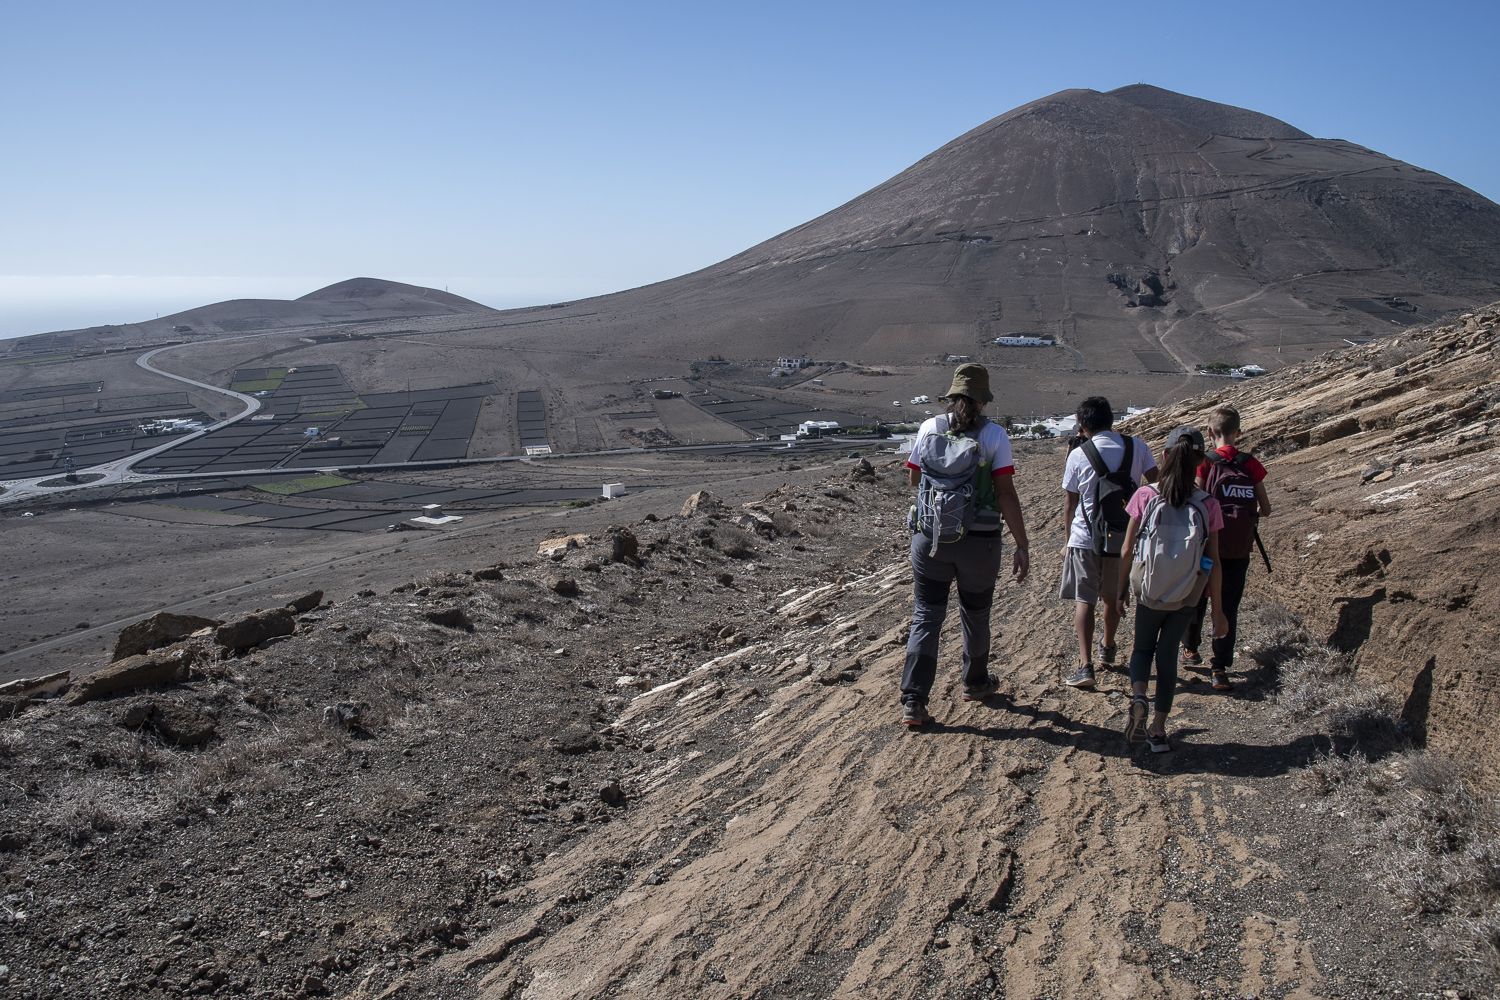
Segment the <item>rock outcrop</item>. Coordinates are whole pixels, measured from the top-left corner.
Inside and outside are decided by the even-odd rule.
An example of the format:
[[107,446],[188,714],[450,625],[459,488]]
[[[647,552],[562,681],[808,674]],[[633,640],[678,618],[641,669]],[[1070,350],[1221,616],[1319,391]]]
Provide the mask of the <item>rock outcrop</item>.
[[179,682],[187,679],[190,668],[200,660],[201,653],[198,647],[190,644],[182,644],[114,661],[104,668],[75,680],[64,698],[69,704],[78,704],[127,692]]
[[119,634],[111,659],[118,660],[144,653],[179,641],[204,628],[213,628],[222,624],[219,620],[190,615],[185,615],[168,612],[161,612],[128,626]]
[[291,635],[295,632],[296,624],[292,612],[285,607],[255,612],[221,626],[215,632],[215,642],[232,654],[241,654],[272,639]]
[[1404,703],[1404,720],[1418,738],[1500,772],[1500,595],[1489,582],[1500,550],[1495,514],[1500,478],[1500,303],[1439,325],[1416,328],[1146,415],[1131,426],[1159,448],[1169,427],[1182,423],[1205,425],[1213,406],[1233,405],[1242,413],[1245,446],[1265,460],[1274,515],[1260,526],[1275,568],[1268,577],[1258,560],[1252,565],[1249,599],[1278,601],[1320,628],[1322,640],[1351,655],[1368,682],[1390,687]]

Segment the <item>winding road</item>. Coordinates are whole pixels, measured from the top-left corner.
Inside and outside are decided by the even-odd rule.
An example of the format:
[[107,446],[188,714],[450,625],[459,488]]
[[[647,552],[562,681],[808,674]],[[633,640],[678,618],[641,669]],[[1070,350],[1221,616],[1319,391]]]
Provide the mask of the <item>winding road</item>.
[[262,403],[252,396],[203,382],[156,367],[151,362],[157,355],[183,345],[171,345],[150,350],[136,359],[135,364],[144,370],[213,393],[230,397],[245,406],[240,412],[202,429],[152,448],[111,462],[76,470],[77,475],[90,477],[88,482],[62,484],[55,486],[41,485],[64,478],[55,472],[43,476],[17,480],[0,480],[0,505],[12,504],[43,496],[52,496],[81,489],[103,487],[155,480],[163,477],[132,472],[133,467],[138,463],[244,419],[261,409]]
[[[134,362],[144,370],[209,392],[230,397],[244,405],[244,410],[205,428],[150,449],[114,461],[75,470],[77,476],[89,478],[87,482],[67,483],[63,474],[54,472],[42,476],[15,480],[0,480],[0,507],[89,489],[145,483],[225,478],[225,471],[157,474],[134,472],[134,465],[247,418],[262,408],[260,399],[163,370],[150,363],[159,354],[189,345],[171,345],[146,352]],[[485,457],[376,464],[335,464],[300,470],[306,473],[400,469],[445,468],[462,465],[533,461],[532,457],[519,454]],[[778,441],[749,441],[647,448],[633,447],[574,453],[558,457],[579,458],[612,456],[650,452],[759,451],[786,449],[786,443]],[[873,439],[846,437],[798,441],[797,449],[843,448]],[[287,468],[234,469],[232,476],[287,475]],[[239,340],[285,332],[230,338]]]

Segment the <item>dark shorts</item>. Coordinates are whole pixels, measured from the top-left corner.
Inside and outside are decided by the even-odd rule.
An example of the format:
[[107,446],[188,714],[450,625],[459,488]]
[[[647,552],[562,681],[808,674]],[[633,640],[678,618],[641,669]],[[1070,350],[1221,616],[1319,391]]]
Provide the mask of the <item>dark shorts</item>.
[[1063,559],[1059,597],[1063,600],[1070,600],[1092,605],[1097,603],[1101,594],[1120,594],[1120,558],[1116,556],[1100,556],[1091,549],[1069,547]]

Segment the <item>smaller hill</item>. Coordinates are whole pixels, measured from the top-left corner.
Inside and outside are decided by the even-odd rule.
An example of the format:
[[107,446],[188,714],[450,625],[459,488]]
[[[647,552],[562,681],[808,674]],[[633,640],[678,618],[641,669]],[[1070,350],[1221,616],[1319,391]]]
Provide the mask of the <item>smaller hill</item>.
[[437,308],[433,312],[461,313],[490,311],[489,307],[469,299],[436,289],[376,278],[355,277],[326,286],[293,300],[299,303],[363,303],[367,308],[380,307],[396,309],[416,308],[426,303]]
[[266,330],[408,318],[491,313],[490,307],[445,291],[376,278],[356,277],[321,288],[293,300],[251,298],[226,300],[143,322],[52,332],[17,339],[9,345],[12,352],[46,352],[129,345],[172,339],[201,339]]

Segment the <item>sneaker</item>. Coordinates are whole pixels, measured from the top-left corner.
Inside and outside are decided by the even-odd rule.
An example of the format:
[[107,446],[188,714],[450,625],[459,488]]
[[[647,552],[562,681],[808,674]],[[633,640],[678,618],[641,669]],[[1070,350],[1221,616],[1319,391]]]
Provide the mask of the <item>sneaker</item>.
[[964,685],[962,693],[962,700],[967,702],[983,701],[997,692],[998,688],[998,683],[994,678],[990,678],[977,685]]
[[1148,699],[1143,695],[1136,695],[1131,698],[1129,709],[1129,715],[1124,734],[1127,743],[1137,744],[1146,740],[1146,730],[1149,708]]
[[934,721],[924,702],[910,702],[903,704],[901,722],[909,728],[916,729],[931,723]]
[[1224,671],[1215,670],[1212,674],[1212,686],[1214,691],[1229,691],[1233,690],[1233,685]]
[[1151,752],[1156,754],[1172,752],[1173,748],[1165,733],[1159,734],[1148,733],[1146,736],[1146,741]]
[[1071,676],[1065,679],[1065,683],[1069,686],[1081,689],[1093,689],[1095,685],[1095,673],[1092,664],[1085,664],[1079,666]]
[[1203,665],[1203,658],[1198,650],[1185,647],[1183,647],[1181,653],[1180,659],[1183,664],[1189,666],[1197,667]]
[[1098,647],[1098,651],[1100,666],[1106,668],[1110,668],[1114,666],[1118,648],[1114,645],[1105,645],[1101,642]]

